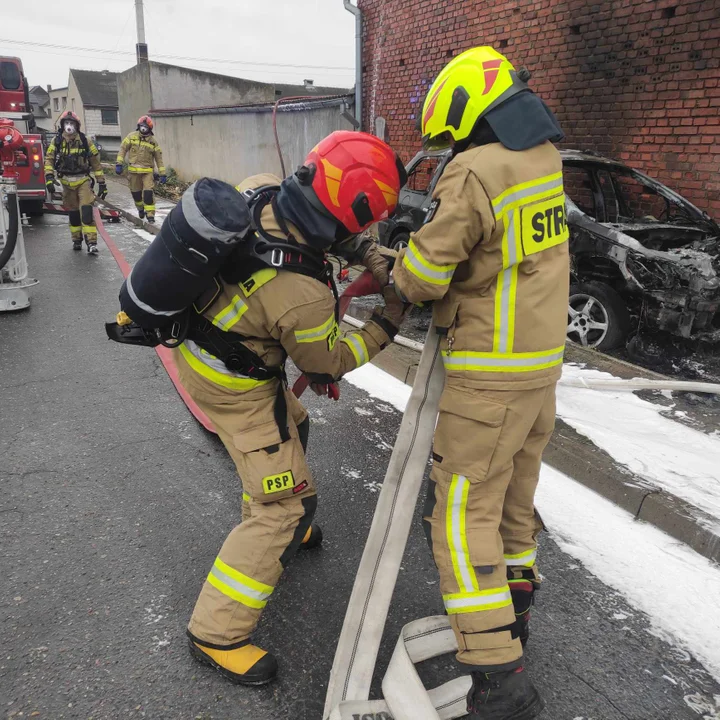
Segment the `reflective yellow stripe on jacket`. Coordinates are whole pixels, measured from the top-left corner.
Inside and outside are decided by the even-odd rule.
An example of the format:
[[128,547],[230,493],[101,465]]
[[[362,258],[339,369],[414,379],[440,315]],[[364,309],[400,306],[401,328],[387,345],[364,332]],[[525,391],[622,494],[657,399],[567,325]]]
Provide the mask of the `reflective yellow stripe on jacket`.
[[424,258],[412,239],[411,239],[403,259],[403,266],[411,273],[423,281],[436,285],[449,285],[452,279],[457,264],[441,265],[435,265]]
[[316,327],[303,330],[295,331],[294,336],[297,343],[310,343],[323,340],[338,330],[338,327],[334,313],[323,324]]
[[[200,359],[183,343],[179,346],[179,350],[183,357],[193,370],[211,382],[232,390],[243,391],[247,391],[268,383],[273,380],[257,380],[250,378],[239,376],[227,370],[224,372],[211,366]],[[216,359],[208,354],[208,359]]]
[[503,353],[513,353],[517,294],[518,268],[523,259],[523,254],[520,221],[520,208],[533,202],[556,196],[563,191],[562,172],[512,186],[491,201],[497,223],[502,221],[505,229],[502,240],[503,270],[498,277],[495,298],[495,307],[493,352],[499,359]]
[[447,351],[443,353],[443,360],[446,371],[511,372],[511,373],[536,371],[563,364],[564,346],[546,351],[527,353],[504,353],[461,351]]
[[356,367],[360,367],[370,361],[369,354],[365,341],[359,333],[351,333],[340,341],[347,344],[356,360]]

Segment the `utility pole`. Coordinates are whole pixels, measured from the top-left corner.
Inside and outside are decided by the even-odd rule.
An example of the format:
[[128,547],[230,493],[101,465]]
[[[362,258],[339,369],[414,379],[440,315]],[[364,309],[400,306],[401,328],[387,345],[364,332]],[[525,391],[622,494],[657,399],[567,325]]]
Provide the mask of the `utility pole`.
[[148,62],[148,48],[146,44],[143,5],[143,0],[135,0],[137,35],[136,54],[137,64]]

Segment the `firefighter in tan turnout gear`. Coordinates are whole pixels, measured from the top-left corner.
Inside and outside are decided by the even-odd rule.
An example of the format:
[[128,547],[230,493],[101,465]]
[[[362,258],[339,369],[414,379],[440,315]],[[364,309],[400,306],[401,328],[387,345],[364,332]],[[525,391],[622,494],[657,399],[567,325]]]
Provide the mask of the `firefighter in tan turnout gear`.
[[87,250],[90,255],[97,255],[97,230],[93,214],[93,206],[95,199],[90,174],[92,170],[98,183],[98,196],[102,199],[108,194],[97,148],[80,130],[81,125],[78,117],[73,111],[65,111],[58,121],[58,132],[48,148],[45,158],[45,176],[47,188],[52,197],[55,174],[59,178],[63,192],[63,204],[69,211],[69,220],[73,249],[78,251],[82,249],[83,235],[87,245]]
[[516,72],[507,58],[487,46],[460,54],[441,71],[425,99],[421,123],[426,147],[453,147],[454,155],[438,183],[425,222],[398,259],[393,274],[396,290],[409,302],[433,301],[434,321],[441,335],[446,379],[433,446],[433,469],[423,518],[440,576],[444,604],[458,641],[458,660],[472,672],[473,685],[467,700],[470,717],[479,720],[524,720],[538,716],[544,704],[523,668],[523,647],[528,635],[529,610],[538,581],[536,539],[542,525],[533,505],[543,452],[555,425],[555,385],[561,374],[567,317],[569,266],[561,158],[551,142],[563,138],[552,112],[526,87],[527,71]]
[[154,166],[156,166],[160,184],[165,184],[167,180],[161,149],[153,133],[154,124],[150,116],[144,115],[138,121],[136,130],[124,138],[116,159],[116,174],[121,175],[123,171],[123,165],[127,155],[129,188],[140,218],[146,218],[149,223],[155,223],[154,178]]
[[[271,681],[277,673],[277,660],[249,640],[286,564],[302,544],[318,545],[321,531],[311,522],[317,505],[315,483],[305,455],[310,420],[305,409],[287,388],[282,371],[287,356],[312,379],[316,392],[368,361],[390,343],[407,309],[390,286],[385,288],[387,306],[378,309],[361,330],[340,336],[332,270],[325,258],[325,250],[352,239],[371,224],[393,213],[405,172],[395,153],[377,137],[357,132],[335,132],[313,148],[300,170],[282,182],[272,175],[253,176],[237,186],[249,199],[257,227],[256,240],[243,246],[237,273],[226,271],[217,292],[203,311],[208,339],[218,340],[218,333],[245,355],[242,362],[230,352],[223,362],[210,344],[188,340],[174,353],[183,385],[212,422],[236,465],[243,489],[242,523],[230,532],[208,575],[189,624],[190,648],[195,658],[218,669],[231,681],[255,686]],[[388,263],[370,243],[359,252],[363,261],[386,286],[389,278]],[[251,371],[259,366],[278,370],[275,377],[260,379]]]

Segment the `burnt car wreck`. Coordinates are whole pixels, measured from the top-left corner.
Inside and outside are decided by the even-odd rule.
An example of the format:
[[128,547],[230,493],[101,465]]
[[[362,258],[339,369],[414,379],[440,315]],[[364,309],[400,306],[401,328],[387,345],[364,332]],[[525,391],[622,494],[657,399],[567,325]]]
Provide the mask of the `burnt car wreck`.
[[[567,206],[567,219],[570,230],[571,284],[568,312],[568,339],[583,345],[605,350],[621,347],[631,338],[646,334],[664,334],[679,340],[720,342],[720,227],[711,217],[665,185],[626,165],[589,152],[566,150],[561,151]],[[419,152],[407,166],[408,182],[401,192],[397,214],[379,225],[380,243],[399,249],[408,244],[410,233],[422,226],[435,185],[451,157],[450,152]]]
[[720,227],[708,215],[662,184],[627,166],[589,153],[563,151],[568,220],[571,230],[572,284],[569,302],[568,337],[585,345],[606,349],[622,346],[630,334],[662,331],[680,338],[713,342],[720,339]]

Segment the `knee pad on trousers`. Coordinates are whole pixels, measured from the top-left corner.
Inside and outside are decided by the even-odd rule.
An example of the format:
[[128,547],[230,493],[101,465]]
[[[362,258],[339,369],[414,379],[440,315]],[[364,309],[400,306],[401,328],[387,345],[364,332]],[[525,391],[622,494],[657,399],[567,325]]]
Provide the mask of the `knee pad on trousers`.
[[142,202],[142,191],[131,191],[131,195],[135,203],[138,204]]
[[154,194],[152,190],[144,190],[142,194],[144,205],[154,205]]
[[74,210],[70,210],[68,213],[69,221],[69,226],[77,227],[81,225],[81,213],[79,209]]
[[317,496],[313,495],[302,499],[302,504],[305,512],[299,521],[292,540],[281,556],[279,560],[282,566],[286,567],[291,558],[295,555],[303,539],[311,525],[317,508]]
[[83,205],[80,210],[83,225],[88,226],[94,225],[93,210],[93,206],[89,205]]

